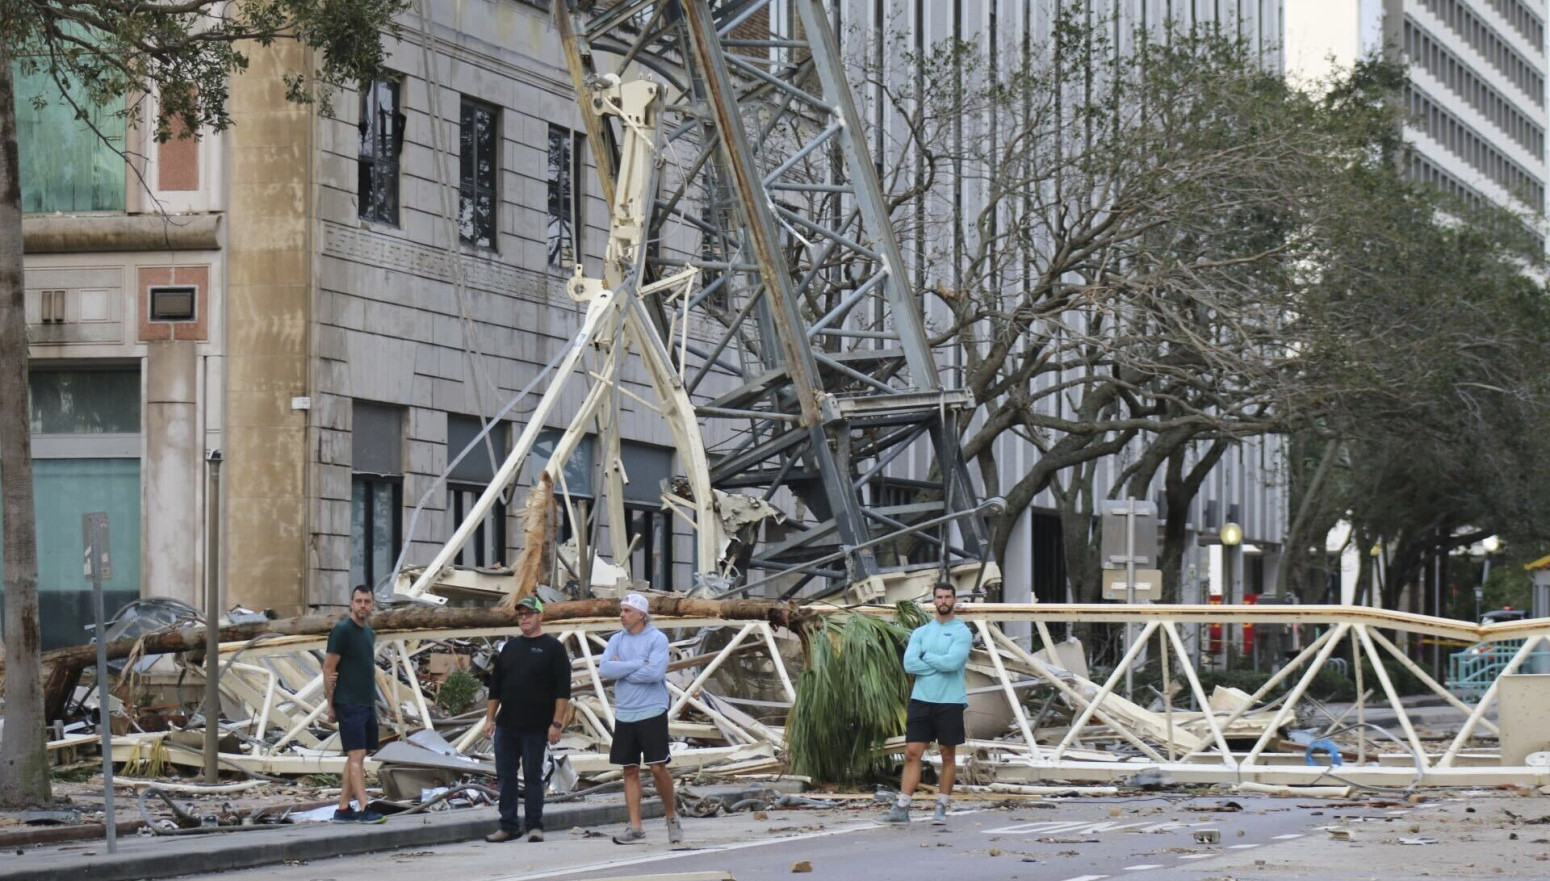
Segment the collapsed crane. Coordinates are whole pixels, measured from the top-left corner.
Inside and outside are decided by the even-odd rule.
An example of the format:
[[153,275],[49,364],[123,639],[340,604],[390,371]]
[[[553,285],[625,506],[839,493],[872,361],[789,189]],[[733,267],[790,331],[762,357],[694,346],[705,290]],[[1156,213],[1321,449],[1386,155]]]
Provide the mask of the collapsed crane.
[[[591,354],[590,389],[552,453],[546,469],[563,494],[563,463],[591,431],[605,458],[602,494],[607,524],[624,523],[618,408],[624,355],[637,354],[655,399],[640,401],[668,422],[683,477],[664,489],[662,502],[689,523],[695,539],[695,590],[711,596],[743,595],[758,587],[779,598],[843,597],[852,603],[919,595],[934,581],[950,577],[966,590],[996,585],[983,514],[959,447],[959,422],[972,407],[970,395],[944,386],[887,212],[828,18],[819,0],[798,0],[784,19],[770,0],[570,3],[555,3],[555,15],[609,213],[609,237],[600,277],[587,276],[579,263],[568,294],[587,311],[581,331],[495,479],[445,547],[413,579],[399,576],[400,593],[423,600],[519,470],[585,356]],[[898,459],[913,449],[932,458],[931,479],[899,472]],[[627,567],[631,548],[624,529],[612,528],[607,542],[614,566]],[[785,520],[787,528],[774,530],[745,515],[752,498],[763,519]]]
[[[776,630],[843,605],[881,615],[877,602],[914,598],[945,576],[967,591],[999,582],[979,502],[958,443],[960,421],[973,410],[968,394],[944,387],[872,163],[822,0],[568,0],[555,4],[555,17],[609,212],[609,239],[599,274],[578,265],[566,289],[585,315],[553,378],[491,483],[447,543],[423,569],[399,573],[396,594],[430,604],[446,601],[437,591],[468,576],[451,562],[520,473],[541,431],[564,412],[568,425],[550,453],[539,492],[551,485],[567,498],[564,462],[590,432],[602,451],[605,556],[595,542],[576,547],[581,574],[610,558],[633,586],[623,493],[620,403],[631,398],[663,419],[677,446],[680,475],[661,487],[661,503],[689,526],[694,542],[694,584],[652,584],[698,598],[840,599],[804,609],[782,604],[683,608],[688,598],[655,596],[652,609],[673,627],[731,634],[723,644],[686,639],[672,685],[674,734],[700,744],[679,757],[699,765],[774,771],[784,741],[777,715],[796,697]],[[1464,716],[1464,727],[1444,744],[1410,722],[1385,672],[1383,652],[1409,662],[1381,629],[1476,639],[1498,632],[1400,614],[1343,608],[1007,606],[977,603],[963,610],[980,636],[970,748],[1010,787],[1047,778],[1104,781],[1163,768],[1177,782],[1321,783],[1329,769],[1314,765],[1312,747],[1287,739],[1308,688],[1340,645],[1370,661],[1402,726],[1402,752],[1375,753],[1372,765],[1343,772],[1370,785],[1546,781],[1521,753],[1538,746],[1482,751],[1471,739],[1497,698],[1495,686],[1473,706],[1451,697],[1444,687],[1412,669]],[[225,636],[225,693],[247,718],[229,725],[255,742],[222,760],[268,774],[331,770],[341,761],[318,722],[323,706],[316,653],[329,621],[263,623]],[[420,679],[431,658],[475,657],[515,628],[495,610],[411,610],[388,614],[381,687],[398,733],[439,726],[468,751],[480,737],[469,718],[437,718]],[[1325,629],[1256,693],[1206,691],[1185,648],[1181,628],[1280,623]],[[603,772],[612,708],[594,662],[601,635],[616,626],[607,601],[552,609],[556,631],[575,651],[578,722],[572,729],[577,769]],[[1047,622],[1142,622],[1147,626],[1103,684],[1087,679],[1085,660],[1052,643]],[[732,696],[712,694],[716,672],[743,662],[771,674],[774,699],[746,701],[775,711],[768,718],[741,711]],[[1118,681],[1154,639],[1164,675],[1160,710],[1120,697]],[[132,761],[173,741],[163,733],[114,740],[115,757]],[[1500,633],[1523,638],[1509,674],[1550,636],[1542,622]],[[1044,649],[1029,652],[999,628],[1026,621],[1038,629]],[[1169,665],[1176,664],[1196,709],[1174,711]],[[59,656],[50,667],[66,693],[84,660]],[[184,651],[201,643],[165,633],[163,651]],[[1036,716],[1025,710],[1029,688],[1049,696]],[[1356,739],[1353,757],[1366,766],[1368,740]]]

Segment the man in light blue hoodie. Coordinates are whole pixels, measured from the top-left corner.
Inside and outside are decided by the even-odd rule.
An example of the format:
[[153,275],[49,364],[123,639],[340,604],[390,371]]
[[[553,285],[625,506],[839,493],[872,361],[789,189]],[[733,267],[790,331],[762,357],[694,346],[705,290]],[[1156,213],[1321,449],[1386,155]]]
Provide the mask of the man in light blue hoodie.
[[650,623],[648,599],[637,593],[630,593],[620,601],[621,631],[610,637],[599,670],[601,676],[615,681],[614,711],[615,726],[609,761],[622,767],[629,825],[612,839],[619,844],[632,844],[645,839],[641,815],[642,788],[639,773],[642,762],[650,769],[658,795],[663,800],[669,843],[681,843],[683,833],[676,811],[672,778],[666,766],[670,759],[668,727],[669,692],[666,685],[669,645],[666,636]]
[[955,774],[955,747],[965,742],[964,711],[967,705],[964,671],[972,644],[972,635],[966,624],[955,617],[956,595],[952,584],[938,583],[933,587],[932,598],[936,618],[914,630],[906,648],[903,663],[905,671],[916,676],[908,708],[906,734],[906,758],[899,797],[884,819],[887,823],[908,824],[911,799],[919,783],[923,755],[929,743],[937,742],[941,756],[941,772],[933,824],[945,825]]

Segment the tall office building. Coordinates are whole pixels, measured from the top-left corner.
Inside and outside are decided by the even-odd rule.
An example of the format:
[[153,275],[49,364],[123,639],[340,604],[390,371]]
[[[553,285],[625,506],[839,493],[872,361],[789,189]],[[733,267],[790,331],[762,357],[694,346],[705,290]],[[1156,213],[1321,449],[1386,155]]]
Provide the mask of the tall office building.
[[1301,0],[1286,5],[1286,63],[1289,76],[1310,81],[1328,72],[1331,61],[1344,67],[1367,53],[1385,51],[1407,63],[1409,76],[1405,97],[1410,116],[1404,136],[1414,147],[1410,168],[1412,175],[1468,201],[1485,201],[1531,212],[1543,212],[1549,171],[1545,154],[1546,0]]

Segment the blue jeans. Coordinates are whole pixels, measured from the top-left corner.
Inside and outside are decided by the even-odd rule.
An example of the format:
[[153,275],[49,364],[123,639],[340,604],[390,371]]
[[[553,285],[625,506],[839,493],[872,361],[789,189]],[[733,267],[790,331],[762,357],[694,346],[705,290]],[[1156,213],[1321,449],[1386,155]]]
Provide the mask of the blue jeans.
[[[497,773],[500,784],[499,812],[501,829],[508,831],[541,829],[545,790],[543,778],[543,766],[548,740],[547,731],[521,731],[497,726],[494,739],[494,749]],[[518,821],[518,798],[517,775],[520,766],[524,788],[525,826]]]

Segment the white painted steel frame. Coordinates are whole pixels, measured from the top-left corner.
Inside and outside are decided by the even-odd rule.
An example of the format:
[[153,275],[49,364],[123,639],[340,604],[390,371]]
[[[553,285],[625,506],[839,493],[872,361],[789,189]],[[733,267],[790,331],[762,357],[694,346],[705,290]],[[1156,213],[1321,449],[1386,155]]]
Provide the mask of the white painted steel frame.
[[[978,740],[970,745],[1008,784],[1044,780],[1119,780],[1154,767],[1177,781],[1309,785],[1337,780],[1381,787],[1550,783],[1550,768],[1501,766],[1493,745],[1471,744],[1473,733],[1483,724],[1500,691],[1494,683],[1474,705],[1459,699],[1407,657],[1379,628],[1473,640],[1524,639],[1502,674],[1514,673],[1550,636],[1550,618],[1484,626],[1362,607],[1319,606],[1279,607],[970,604],[959,610],[991,652],[976,666],[995,671],[994,693],[1007,700],[1016,723],[1005,740]],[[1210,706],[1178,628],[1182,624],[1314,624],[1328,627],[1250,697],[1249,705],[1195,715],[1209,732],[1194,749],[1180,750],[1168,740],[1186,709],[1169,706],[1166,727],[1126,726],[1123,714],[1137,709],[1115,703],[1114,688],[1141,655],[1140,646],[1157,636],[1171,665],[1176,663],[1197,706]],[[1304,700],[1315,677],[1346,641],[1379,672],[1384,653],[1394,658],[1460,714],[1460,730],[1443,752],[1428,749],[1386,672],[1377,673],[1380,689],[1397,718],[1396,750],[1380,751],[1367,763],[1334,768],[1307,766],[1302,753],[1277,752],[1277,734]],[[308,734],[326,707],[315,698],[321,683],[316,674],[294,691],[274,669],[291,669],[297,679],[317,668],[310,652],[323,648],[321,635],[224,645],[227,697],[244,702],[262,727],[276,719],[287,726],[283,736],[266,742],[251,758],[270,768],[277,761],[313,762],[312,750],[328,748]],[[748,718],[728,718],[702,694],[711,677],[734,653],[755,652],[770,663],[789,702],[796,690],[782,659],[773,629],[764,621],[658,618],[664,629],[726,628],[733,634],[721,648],[701,656],[687,685],[670,684],[672,723],[696,731],[684,714],[692,710],[709,717],[731,743],[782,749],[784,732]],[[1042,624],[1081,620],[1142,623],[1144,632],[1101,686],[1052,666],[1053,653],[1028,649],[1006,635],[997,623],[1030,621]],[[605,750],[613,723],[612,700],[598,669],[601,640],[620,627],[616,618],[558,622],[548,630],[572,648],[578,721]],[[515,635],[515,624],[508,628],[428,630],[388,634],[382,646],[407,694],[408,714],[396,724],[421,727],[431,718],[411,657],[438,640]],[[1043,742],[1023,708],[1014,679],[1031,674],[1054,689],[1075,715],[1059,743]],[[1226,732],[1256,710],[1268,712],[1269,722],[1248,750],[1230,748]],[[892,607],[812,607],[812,613],[893,616]],[[1102,741],[1124,743],[1135,755],[1093,751]],[[476,724],[454,745],[469,750],[481,737]],[[1264,700],[1279,684],[1293,682],[1285,699]]]

